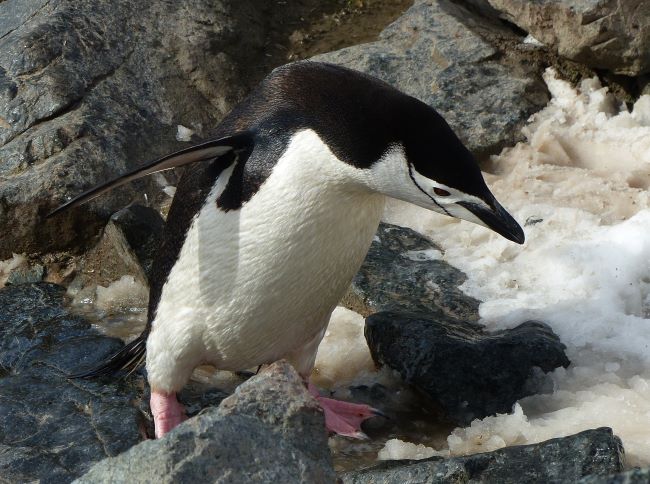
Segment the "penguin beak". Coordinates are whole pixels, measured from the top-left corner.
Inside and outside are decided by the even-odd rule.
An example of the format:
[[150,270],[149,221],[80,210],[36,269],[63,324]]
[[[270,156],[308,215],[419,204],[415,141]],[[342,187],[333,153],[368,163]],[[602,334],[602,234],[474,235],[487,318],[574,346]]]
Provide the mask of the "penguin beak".
[[492,199],[489,208],[484,206],[464,201],[455,202],[472,213],[487,227],[509,240],[519,244],[523,244],[525,240],[525,235],[523,230],[513,217],[494,199]]

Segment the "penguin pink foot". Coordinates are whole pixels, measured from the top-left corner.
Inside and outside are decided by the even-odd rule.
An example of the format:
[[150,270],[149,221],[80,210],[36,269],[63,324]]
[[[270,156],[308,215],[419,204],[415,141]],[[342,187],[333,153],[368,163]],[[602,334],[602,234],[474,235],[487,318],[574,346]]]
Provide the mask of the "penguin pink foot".
[[154,419],[155,433],[156,438],[160,438],[188,418],[185,413],[185,409],[178,401],[175,393],[165,393],[152,390],[150,401],[150,407]]
[[361,430],[360,426],[362,422],[369,418],[377,416],[383,416],[383,413],[365,404],[357,404],[333,399],[321,396],[317,388],[309,381],[308,386],[309,393],[316,398],[324,412],[326,427],[328,431],[344,436],[360,439],[368,439],[367,435]]

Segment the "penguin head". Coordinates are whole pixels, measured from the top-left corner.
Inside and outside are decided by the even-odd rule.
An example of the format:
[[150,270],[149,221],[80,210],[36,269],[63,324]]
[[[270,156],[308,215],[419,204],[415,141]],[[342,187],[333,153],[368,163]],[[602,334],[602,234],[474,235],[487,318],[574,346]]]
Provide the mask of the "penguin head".
[[[340,66],[310,61],[301,61],[277,68],[265,81],[258,97],[264,112],[272,112],[268,119],[269,129],[264,130],[277,138],[278,128],[293,133],[306,129],[314,130],[339,161],[356,168],[349,177],[353,185],[399,199],[451,216],[486,226],[510,240],[522,244],[525,238],[522,228],[498,202],[487,186],[475,159],[442,117],[430,106],[371,76]],[[257,110],[250,118],[260,119]]]
[[434,109],[414,99],[406,114],[396,113],[394,128],[400,134],[395,142],[389,144],[379,160],[371,168],[371,185],[383,194],[450,216],[482,225],[519,244],[524,244],[525,236],[521,227],[496,199],[487,186],[475,158],[458,138],[443,118]]

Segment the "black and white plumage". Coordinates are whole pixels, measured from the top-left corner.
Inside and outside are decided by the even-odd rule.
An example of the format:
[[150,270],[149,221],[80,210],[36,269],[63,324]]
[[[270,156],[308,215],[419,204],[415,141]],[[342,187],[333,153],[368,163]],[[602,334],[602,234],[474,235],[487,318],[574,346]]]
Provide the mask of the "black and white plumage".
[[286,358],[306,377],[312,369],[317,349],[330,316],[362,262],[380,220],[386,196],[401,199],[441,213],[485,225],[513,241],[523,244],[524,232],[489,192],[475,160],[440,115],[427,105],[370,76],[341,67],[307,61],[287,65],[273,71],[250,96],[235,108],[219,126],[215,140],[181,151],[76,198],[65,206],[77,205],[125,181],[163,169],[188,164],[173,200],[151,283],[148,322],[144,333],[101,367],[76,376],[93,376],[135,366],[145,354],[149,381],[153,389],[169,394],[181,390],[195,367],[206,362],[224,370],[240,370]]

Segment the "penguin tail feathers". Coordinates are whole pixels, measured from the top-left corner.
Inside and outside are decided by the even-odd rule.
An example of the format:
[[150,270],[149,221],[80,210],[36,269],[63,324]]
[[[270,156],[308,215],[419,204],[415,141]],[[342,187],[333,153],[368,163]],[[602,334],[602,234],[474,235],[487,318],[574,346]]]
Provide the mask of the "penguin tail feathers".
[[[105,183],[99,185],[75,197],[47,214],[45,218],[49,218],[67,209],[75,207],[87,202],[117,187],[129,182],[151,174],[197,162],[214,161],[231,153],[238,154],[242,151],[251,149],[253,142],[252,132],[244,131],[234,135],[201,143],[176,152],[147,163],[127,173]],[[225,157],[225,159],[232,163],[233,157]]]
[[144,364],[146,351],[146,334],[142,334],[137,338],[126,345],[119,351],[102,362],[96,367],[77,373],[68,375],[67,378],[76,379],[91,379],[101,377],[112,376],[119,372],[124,372],[128,375],[135,371]]

